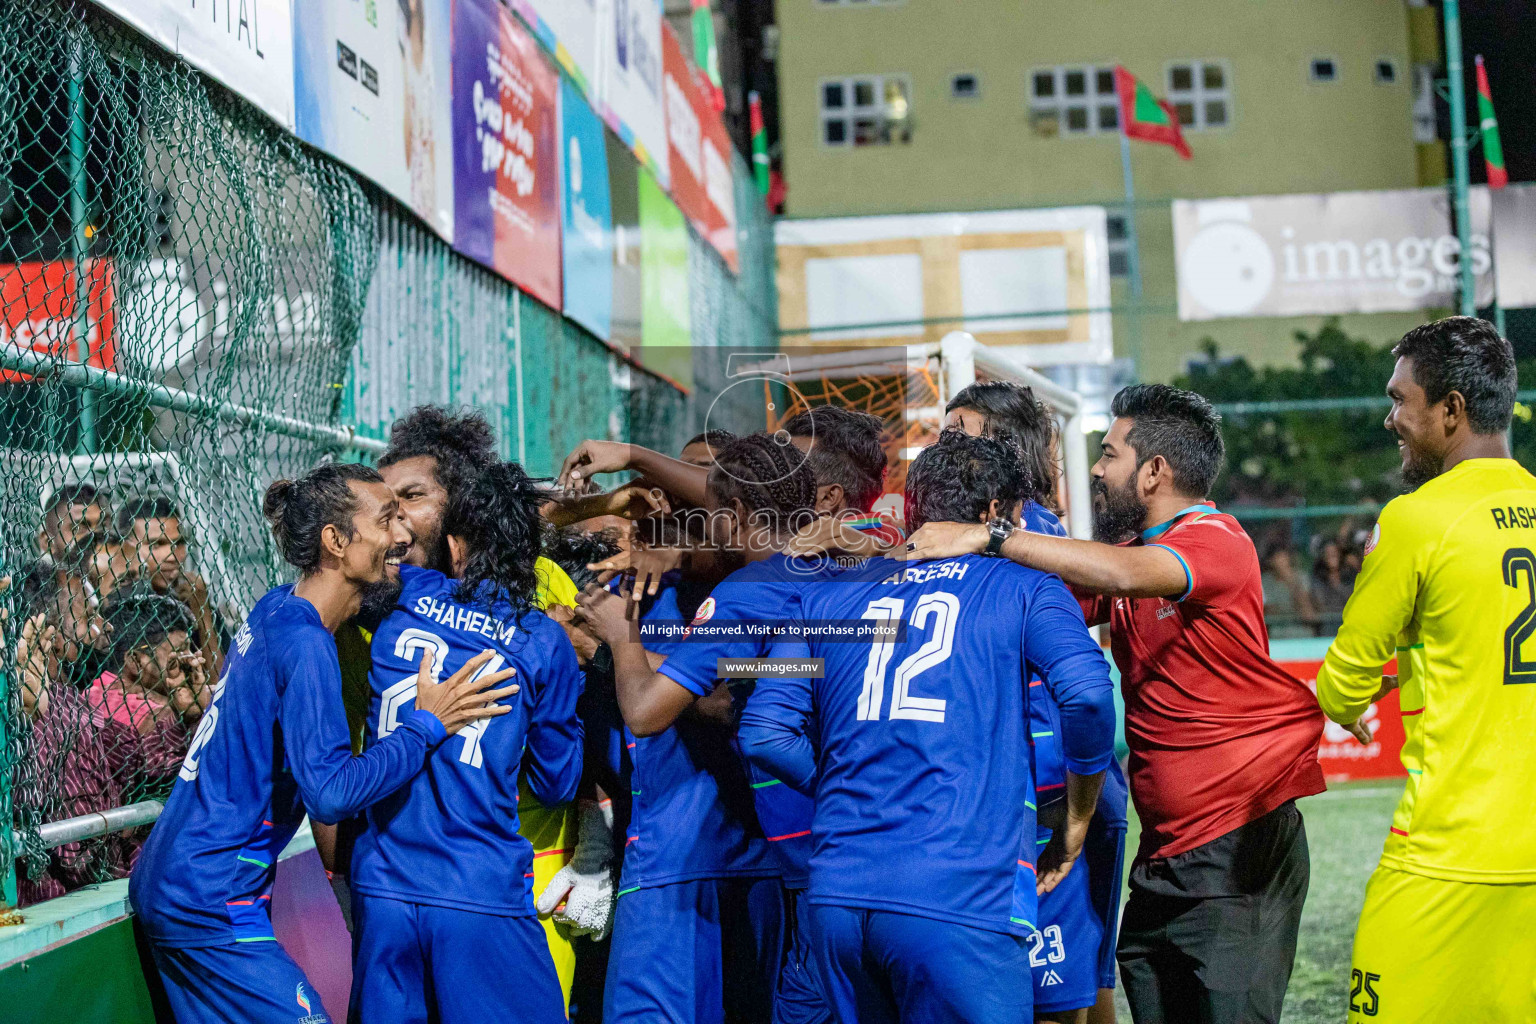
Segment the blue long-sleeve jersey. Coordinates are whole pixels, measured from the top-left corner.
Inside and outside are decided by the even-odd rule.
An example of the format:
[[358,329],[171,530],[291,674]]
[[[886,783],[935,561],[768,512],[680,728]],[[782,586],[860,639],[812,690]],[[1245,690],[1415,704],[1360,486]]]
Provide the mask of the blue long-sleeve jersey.
[[[1106,662],[1088,633],[1076,603],[1060,580],[1001,559],[968,556],[913,565],[882,558],[799,592],[797,620],[808,656],[825,660],[823,679],[762,679],[740,726],[744,751],[779,779],[801,787],[814,778],[815,807],[810,902],[893,910],[1022,935],[1032,930],[1035,913],[1035,810],[1028,730],[1031,674],[1041,676],[1061,707],[1065,761],[1072,771],[1090,775],[1104,769],[1113,755],[1113,706]],[[861,619],[905,624],[904,636],[886,643],[855,642],[817,632],[819,624]],[[819,732],[819,758],[805,725],[814,714]]]
[[[672,646],[659,671],[696,693],[706,693],[714,687],[718,659],[760,658],[769,654],[777,637],[761,628],[786,621],[800,591],[835,576],[840,569],[829,559],[793,559],[777,554],[738,569],[715,587],[695,620],[698,626],[683,641]],[[814,809],[810,798],[748,759],[747,763],[755,811],[785,885],[802,889],[808,884],[811,828]],[[755,698],[755,690],[747,699],[748,707]]]
[[132,874],[129,899],[151,939],[164,946],[183,947],[218,945],[235,941],[273,941],[268,903],[278,857],[307,812],[316,820],[332,823],[351,816],[409,781],[446,734],[439,720],[425,711],[406,715],[390,740],[355,758],[351,750],[335,641],[313,605],[282,585],[261,598],[233,640],[224,675],[194,735],[175,786]]
[[434,570],[401,567],[403,589],[396,607],[374,635],[366,741],[370,749],[388,742],[414,704],[418,666],[424,652],[432,651],[439,679],[446,679],[482,650],[495,652],[482,674],[514,667],[518,692],[501,700],[512,712],[467,726],[443,744],[411,783],[368,809],[366,828],[355,843],[350,882],[358,893],[505,916],[534,916],[532,845],[518,833],[518,777],[524,769],[533,795],[547,807],[573,800],[582,772],[582,726],[575,709],[584,681],[574,650],[562,627],[535,609],[516,617],[505,600],[466,604],[454,599],[457,582]]
[[[631,815],[626,838],[619,894],[675,882],[711,878],[772,876],[777,872],[755,813],[747,773],[728,727],[684,713],[669,729],[650,737],[636,737],[625,727],[624,738],[631,765]],[[640,623],[668,635],[642,635],[646,650],[671,658],[685,645],[680,638],[689,621],[679,607],[679,576],[667,573],[657,594],[642,602]]]
[[[1065,796],[1066,767],[1061,751],[1059,711],[1049,691],[1038,678],[1031,681],[1030,723],[1031,743],[1034,749],[1037,801],[1041,807],[1061,799]],[[1108,823],[1122,825],[1127,821],[1128,786],[1118,760],[1111,758],[1095,812]],[[1055,514],[1032,500],[1024,503],[1021,519],[1023,527],[1032,532],[1065,537],[1067,532]],[[1049,838],[1050,830],[1042,828],[1040,834],[1042,840]]]

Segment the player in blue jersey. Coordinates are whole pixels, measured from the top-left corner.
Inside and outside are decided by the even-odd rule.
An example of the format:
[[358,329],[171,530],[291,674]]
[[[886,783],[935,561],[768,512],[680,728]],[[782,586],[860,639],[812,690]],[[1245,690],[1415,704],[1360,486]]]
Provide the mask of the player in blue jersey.
[[[969,556],[924,565],[878,559],[800,592],[796,630],[805,638],[782,646],[823,662],[822,679],[761,679],[740,731],[747,754],[791,786],[813,789],[816,803],[811,874],[812,934],[822,980],[838,1021],[1028,1022],[1031,992],[1018,981],[1028,969],[1028,937],[1033,933],[1037,887],[1047,892],[1069,874],[1082,844],[1113,745],[1113,708],[1106,665],[1062,582],[1040,573],[1016,573],[997,559]],[[1025,488],[1017,450],[1001,441],[947,433],[915,459],[908,476],[907,521],[997,522],[1001,533],[1015,521]],[[1033,788],[1028,742],[1031,674],[1038,674],[1059,702],[1067,770],[1067,824],[1036,865]],[[859,642],[823,629],[862,622],[904,631],[890,642]],[[819,737],[806,732],[813,715]]]
[[[541,497],[520,467],[511,463],[492,466],[451,498],[442,524],[455,579],[431,569],[402,566],[399,600],[373,637],[367,748],[386,744],[410,717],[418,683],[413,667],[427,651],[434,665],[455,669],[485,647],[495,652],[484,670],[515,670],[515,692],[503,702],[509,714],[462,731],[458,742],[442,745],[411,783],[372,806],[353,850],[351,873],[356,946],[352,1001],[360,1020],[407,1023],[509,1021],[551,1024],[566,1019],[561,986],[534,907],[532,845],[518,831],[518,776],[525,770],[532,794],[546,807],[571,801],[582,776],[582,728],[575,709],[583,684],[576,654],[563,628],[537,609]],[[477,953],[494,953],[496,970]]]
[[[1118,760],[1110,762],[1082,858],[1084,867],[1040,900],[1039,938],[1032,941],[1031,958],[1037,1022],[1114,1024],[1115,949],[1129,790]],[[1003,380],[972,384],[955,395],[946,408],[946,427],[973,435],[1002,436],[1019,445],[1030,487],[1020,519],[1025,529],[1057,536],[1067,535],[1056,514],[1057,466],[1052,417],[1028,387]],[[1065,782],[1055,705],[1036,680],[1032,683],[1040,700],[1031,702],[1031,738],[1035,748],[1036,783],[1041,822],[1037,843],[1044,846],[1053,834],[1048,822],[1059,812]]]
[[[662,625],[679,632],[691,622],[775,619],[773,607],[824,570],[821,563],[792,564],[778,552],[802,517],[808,517],[815,498],[814,480],[800,452],[763,434],[727,442],[716,451],[703,506],[709,527],[707,558],[714,579],[727,572],[693,614],[684,616],[674,602],[667,620],[657,609],[667,608],[663,591],[642,622],[641,642],[634,644],[618,598],[592,592],[582,598],[583,613],[613,649],[620,704],[637,747],[679,731],[702,703],[717,701],[728,692],[715,676],[716,646],[690,637],[669,640],[655,635]],[[750,791],[755,810],[745,809],[771,842],[790,844],[804,840],[808,823],[804,799],[759,774]],[[765,928],[760,929],[756,963],[762,982],[759,1005],[742,1008],[746,1020],[782,1019],[782,939]],[[635,691],[653,688],[676,691],[664,715],[638,713]],[[753,867],[773,877],[771,886],[758,886],[752,898],[777,903],[783,860],[758,860]],[[615,970],[610,969],[609,1002],[617,1015],[629,1005],[615,983]],[[721,747],[732,771],[740,776],[743,767],[733,741]],[[615,942],[622,942],[627,905],[621,899]],[[655,922],[647,942],[664,944],[674,941],[655,932],[662,926]],[[748,651],[740,640],[720,650]],[[629,887],[631,857],[626,855],[625,888]],[[637,809],[646,798],[643,785],[638,785]],[[653,667],[657,655],[665,657],[658,674]]]
[[511,688],[494,689],[510,672],[483,672],[490,654],[479,654],[441,685],[430,677],[430,658],[423,658],[418,705],[390,738],[359,758],[351,753],[333,631],[359,608],[369,588],[395,586],[399,557],[409,543],[394,496],[374,469],[349,463],[321,466],[297,481],[279,480],[268,489],[263,508],[283,557],[302,572],[299,583],[275,588],[259,601],[235,637],[223,677],[194,735],[174,788],[131,877],[129,899],[144,928],[173,1013],[180,1023],[324,1024],[330,1020],[300,969],[274,939],[269,904],[277,859],[307,812],[315,820],[334,823],[385,797],[410,780],[444,740],[472,723],[504,715],[507,710],[486,704],[510,694]]

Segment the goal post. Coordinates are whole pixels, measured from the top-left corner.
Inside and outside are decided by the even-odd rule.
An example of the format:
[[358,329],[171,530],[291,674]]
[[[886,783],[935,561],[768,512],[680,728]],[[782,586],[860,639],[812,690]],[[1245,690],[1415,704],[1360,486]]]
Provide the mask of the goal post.
[[942,430],[945,406],[956,393],[979,380],[1010,380],[1029,387],[1051,410],[1057,422],[1066,523],[1072,536],[1088,537],[1092,533],[1087,451],[1083,443],[1081,397],[1004,351],[980,343],[969,333],[955,330],[938,342],[894,347],[858,347],[835,351],[799,349],[732,363],[727,375],[737,380],[760,378],[765,412],[765,428],[771,431],[807,408],[831,404],[869,412],[887,423],[889,470],[886,496],[876,508],[901,516],[900,496],[908,462]]

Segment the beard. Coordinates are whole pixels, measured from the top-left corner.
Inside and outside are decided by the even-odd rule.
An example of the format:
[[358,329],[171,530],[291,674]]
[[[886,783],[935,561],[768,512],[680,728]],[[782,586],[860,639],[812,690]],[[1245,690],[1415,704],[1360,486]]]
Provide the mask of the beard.
[[1107,543],[1119,543],[1139,533],[1145,522],[1147,511],[1145,504],[1138,497],[1133,476],[1124,487],[1112,489],[1101,480],[1094,480],[1091,485],[1092,497],[1103,500],[1094,502],[1093,533],[1095,539]]
[[1410,444],[1404,444],[1404,458],[1401,473],[1405,485],[1411,490],[1415,490],[1440,474],[1443,469],[1443,461],[1417,450]]
[[373,631],[394,610],[403,588],[403,583],[399,576],[390,577],[387,573],[382,579],[368,586],[363,592],[357,619],[362,626]]

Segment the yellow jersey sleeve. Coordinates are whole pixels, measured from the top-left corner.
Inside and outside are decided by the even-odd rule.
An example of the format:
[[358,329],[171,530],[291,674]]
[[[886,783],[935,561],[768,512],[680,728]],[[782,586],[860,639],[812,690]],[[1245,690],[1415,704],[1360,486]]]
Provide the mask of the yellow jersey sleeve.
[[1345,611],[1341,627],[1326,655],[1316,679],[1318,701],[1326,716],[1343,725],[1354,722],[1366,711],[1379,689],[1382,669],[1395,655],[1412,620],[1433,539],[1425,528],[1426,515],[1413,509],[1412,495],[1395,499],[1383,509]]
[[535,568],[539,583],[536,601],[539,609],[543,610],[557,604],[575,608],[578,589],[568,574],[557,563],[541,555],[536,562]]

